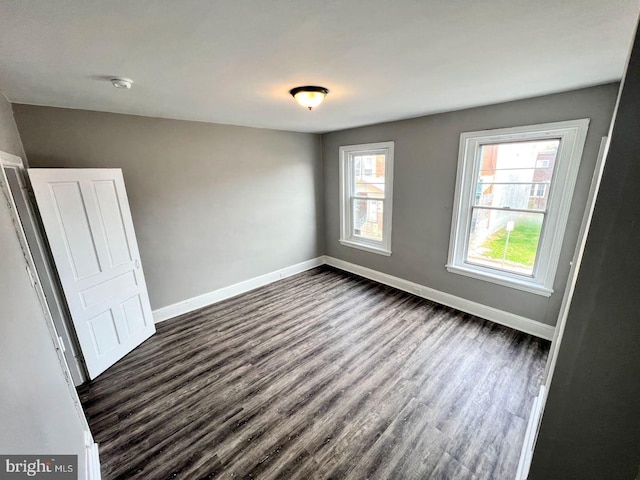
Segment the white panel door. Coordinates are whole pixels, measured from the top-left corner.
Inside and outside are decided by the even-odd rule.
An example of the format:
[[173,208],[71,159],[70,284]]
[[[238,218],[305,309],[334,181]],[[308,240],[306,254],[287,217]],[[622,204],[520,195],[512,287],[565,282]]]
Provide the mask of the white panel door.
[[90,378],[94,378],[152,335],[155,328],[121,169],[27,169],[33,190]]

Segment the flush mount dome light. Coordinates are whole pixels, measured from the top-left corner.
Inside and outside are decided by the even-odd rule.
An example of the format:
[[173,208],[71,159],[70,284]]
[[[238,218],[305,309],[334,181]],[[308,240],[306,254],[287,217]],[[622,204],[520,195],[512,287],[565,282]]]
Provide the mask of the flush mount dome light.
[[133,82],[131,79],[125,78],[111,78],[111,82],[114,87],[120,89],[130,89],[132,86]]
[[324,98],[329,92],[327,88],[316,86],[303,86],[294,88],[289,92],[301,106],[308,108],[310,111],[313,107],[317,107],[322,102]]

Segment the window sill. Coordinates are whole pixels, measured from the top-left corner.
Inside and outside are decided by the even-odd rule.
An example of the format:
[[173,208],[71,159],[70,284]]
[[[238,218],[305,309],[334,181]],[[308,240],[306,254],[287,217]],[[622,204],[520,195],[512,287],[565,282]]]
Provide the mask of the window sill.
[[549,298],[553,292],[553,289],[548,288],[532,281],[514,279],[499,274],[495,274],[474,268],[469,268],[456,265],[447,264],[446,267],[449,272],[458,274],[481,280],[524,291]]
[[372,253],[381,254],[379,255],[389,256],[391,255],[391,251],[384,248],[356,242],[355,241],[343,240],[342,239],[338,241],[342,245],[362,250]]

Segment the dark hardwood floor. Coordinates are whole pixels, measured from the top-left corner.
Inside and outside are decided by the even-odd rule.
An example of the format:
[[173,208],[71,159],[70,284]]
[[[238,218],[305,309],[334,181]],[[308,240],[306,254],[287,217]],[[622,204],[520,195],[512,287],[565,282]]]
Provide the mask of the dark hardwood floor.
[[78,389],[100,452],[104,479],[227,478],[290,479],[514,479],[531,404],[539,388],[549,343],[380,284],[324,266],[157,325],[158,333],[94,381]]

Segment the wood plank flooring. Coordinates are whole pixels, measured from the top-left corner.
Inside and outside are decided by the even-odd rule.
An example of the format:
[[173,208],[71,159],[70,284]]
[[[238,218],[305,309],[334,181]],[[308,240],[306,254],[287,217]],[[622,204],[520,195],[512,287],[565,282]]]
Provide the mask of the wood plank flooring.
[[78,389],[100,452],[104,479],[228,478],[291,479],[514,479],[532,400],[538,391],[548,351],[547,342],[332,268],[323,266],[158,325],[158,333],[98,378]]

